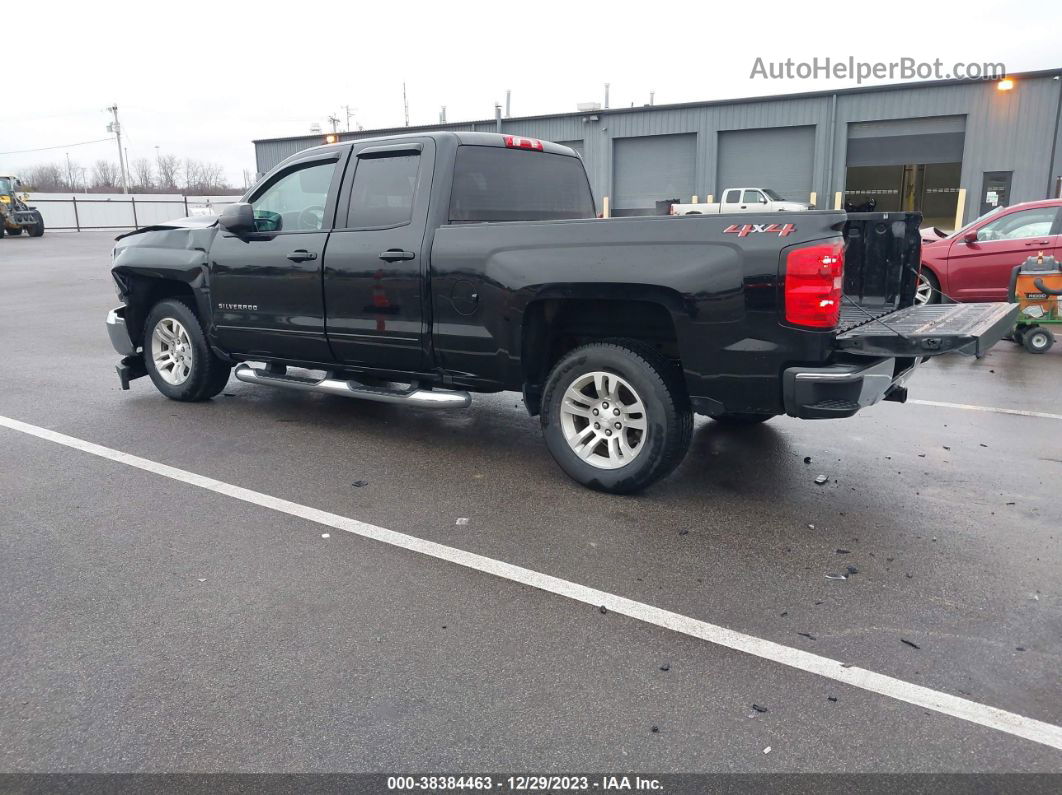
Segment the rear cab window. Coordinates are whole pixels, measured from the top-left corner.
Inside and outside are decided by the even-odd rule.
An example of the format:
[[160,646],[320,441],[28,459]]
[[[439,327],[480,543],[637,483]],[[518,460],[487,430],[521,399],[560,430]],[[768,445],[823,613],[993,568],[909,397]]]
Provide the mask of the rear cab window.
[[450,223],[558,220],[596,218],[596,211],[587,176],[581,160],[577,157],[558,154],[488,146],[462,145],[457,150],[449,212]]

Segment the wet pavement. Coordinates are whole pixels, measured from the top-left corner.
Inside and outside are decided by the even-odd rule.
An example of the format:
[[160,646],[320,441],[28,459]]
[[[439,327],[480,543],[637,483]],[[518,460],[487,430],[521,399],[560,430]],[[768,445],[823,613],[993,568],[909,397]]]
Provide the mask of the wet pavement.
[[[1060,750],[447,563],[326,528],[0,427],[0,770],[493,771],[1062,771]],[[908,386],[913,403],[878,405],[849,420],[812,422],[781,417],[759,427],[731,430],[699,417],[689,455],[673,476],[634,498],[591,493],[568,480],[553,462],[517,394],[475,396],[471,410],[443,413],[230,383],[224,394],[205,404],[169,403],[143,378],[121,392],[102,319],[116,301],[108,272],[109,234],[75,233],[0,240],[1,415],[247,488],[548,574],[1052,724],[1062,724],[1062,505],[1062,344],[1040,357],[1002,341],[983,360],[945,356],[922,367]],[[952,403],[1049,415],[1032,416],[931,405]]]

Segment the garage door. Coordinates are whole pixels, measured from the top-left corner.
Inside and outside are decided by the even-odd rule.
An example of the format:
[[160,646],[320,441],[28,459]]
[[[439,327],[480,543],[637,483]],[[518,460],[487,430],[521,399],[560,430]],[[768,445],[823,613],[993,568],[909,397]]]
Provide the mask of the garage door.
[[807,201],[812,190],[815,130],[814,126],[801,126],[742,130],[719,132],[716,192],[717,201],[727,187],[760,187],[771,188],[788,200]]
[[848,124],[847,166],[875,166],[947,163],[961,163],[963,159],[965,124],[965,116],[947,116],[852,123]]
[[696,134],[664,135],[614,139],[613,144],[613,189],[612,206],[616,215],[655,214],[657,201],[672,200],[688,201],[695,192]]

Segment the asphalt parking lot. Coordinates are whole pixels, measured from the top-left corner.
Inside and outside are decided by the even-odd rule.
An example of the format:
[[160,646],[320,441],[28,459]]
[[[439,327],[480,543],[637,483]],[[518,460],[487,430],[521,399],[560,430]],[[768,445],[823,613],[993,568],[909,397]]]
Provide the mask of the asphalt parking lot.
[[0,240],[0,415],[222,482],[516,566],[1000,710],[1052,726],[1027,737],[831,678],[452,562],[402,548],[0,426],[0,769],[7,771],[571,771],[1062,772],[1062,750],[1046,741],[1062,722],[1062,345],[1039,357],[1001,341],[983,360],[946,356],[923,367],[909,385],[913,403],[879,405],[849,420],[817,423],[781,418],[736,432],[699,417],[690,454],[673,476],[636,498],[594,494],[569,481],[553,463],[517,395],[476,396],[471,411],[442,413],[250,386],[232,380],[222,396],[203,404],[169,403],[144,378],[122,393],[102,320],[116,301],[108,272],[110,233],[52,234]]

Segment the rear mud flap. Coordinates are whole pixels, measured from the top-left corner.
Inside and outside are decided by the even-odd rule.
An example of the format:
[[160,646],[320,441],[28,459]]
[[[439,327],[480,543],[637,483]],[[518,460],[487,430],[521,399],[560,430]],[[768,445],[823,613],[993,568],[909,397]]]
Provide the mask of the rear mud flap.
[[896,311],[846,330],[835,338],[835,348],[850,354],[870,356],[925,357],[955,352],[970,355],[982,356],[1012,328],[1019,309],[1018,304],[1004,303],[966,303],[916,306]]

